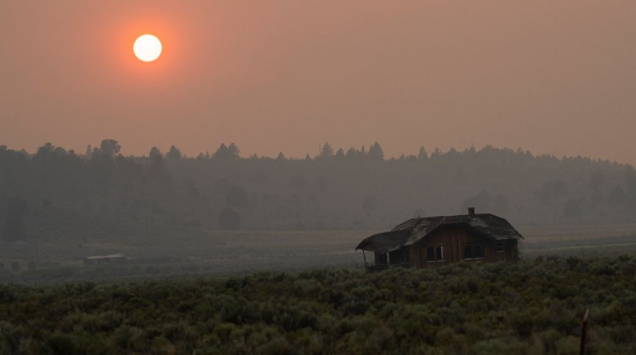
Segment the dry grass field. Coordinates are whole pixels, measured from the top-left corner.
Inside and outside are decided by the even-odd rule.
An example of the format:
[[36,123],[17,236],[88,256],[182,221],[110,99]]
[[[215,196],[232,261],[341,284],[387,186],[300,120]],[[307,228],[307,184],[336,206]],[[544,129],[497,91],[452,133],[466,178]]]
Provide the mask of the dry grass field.
[[557,255],[608,255],[636,251],[636,224],[617,224],[615,225],[586,225],[564,226],[531,226],[518,228],[525,238],[522,244],[522,252],[527,256],[537,256],[542,254]]
[[[4,267],[0,281],[35,281],[65,279],[109,279],[122,277],[151,276],[165,276],[198,273],[220,276],[227,275],[245,275],[257,272],[272,271],[296,272],[309,269],[325,268],[329,269],[360,268],[364,265],[362,252],[353,250],[358,242],[375,231],[356,230],[320,231],[200,231],[185,234],[182,230],[163,230],[156,233],[142,233],[129,242],[126,238],[93,238],[80,243],[62,243],[58,240],[52,241],[43,240],[21,245],[12,244],[4,245],[0,252],[0,260]],[[521,257],[532,258],[542,255],[565,255],[592,256],[611,255],[636,252],[636,225],[608,225],[602,226],[539,226],[519,227],[520,232],[526,237],[521,244]],[[112,265],[84,266],[81,259],[86,256],[112,254],[123,253],[131,259],[126,265]],[[11,270],[11,264],[20,263],[20,271]],[[55,270],[50,278],[47,270]],[[368,260],[372,260],[372,256],[367,254]],[[32,266],[37,260],[37,267]]]

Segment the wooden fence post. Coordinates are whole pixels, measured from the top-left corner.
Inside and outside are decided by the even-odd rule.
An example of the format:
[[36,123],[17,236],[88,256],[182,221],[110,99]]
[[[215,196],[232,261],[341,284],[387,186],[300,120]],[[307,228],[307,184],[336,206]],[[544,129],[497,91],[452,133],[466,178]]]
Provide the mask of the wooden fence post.
[[364,264],[365,270],[367,270],[367,264],[366,257],[364,249],[363,248],[363,252]]
[[586,334],[588,319],[589,313],[589,309],[586,309],[586,310],[583,317],[582,323],[580,353],[581,355],[585,355],[585,350]]

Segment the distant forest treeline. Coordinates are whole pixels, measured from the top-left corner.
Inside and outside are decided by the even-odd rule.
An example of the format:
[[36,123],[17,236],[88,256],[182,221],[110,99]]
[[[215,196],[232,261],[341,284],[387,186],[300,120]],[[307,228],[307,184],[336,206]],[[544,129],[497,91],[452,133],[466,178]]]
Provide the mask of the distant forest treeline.
[[321,146],[317,155],[299,159],[290,159],[281,154],[276,158],[252,156],[243,158],[234,144],[220,146],[216,152],[187,159],[174,145],[166,154],[153,147],[148,156],[122,156],[117,141],[108,139],[81,155],[46,143],[33,155],[0,146],[0,221],[3,239],[18,240],[28,235],[29,224],[38,223],[37,213],[50,209],[125,223],[138,223],[200,229],[386,229],[410,217],[465,213],[467,206],[475,206],[478,212],[499,214],[518,224],[564,224],[636,222],[636,173],[633,166],[579,157],[559,159],[548,155],[534,156],[527,151],[492,148],[425,152],[423,147],[418,154],[386,159],[378,142],[365,149],[336,150],[327,143]]

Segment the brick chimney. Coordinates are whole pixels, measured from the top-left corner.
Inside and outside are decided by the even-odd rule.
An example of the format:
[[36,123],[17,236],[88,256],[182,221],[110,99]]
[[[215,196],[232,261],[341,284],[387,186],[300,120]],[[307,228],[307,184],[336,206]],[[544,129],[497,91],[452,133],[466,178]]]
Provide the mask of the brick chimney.
[[468,216],[473,217],[475,216],[475,208],[473,207],[468,207]]

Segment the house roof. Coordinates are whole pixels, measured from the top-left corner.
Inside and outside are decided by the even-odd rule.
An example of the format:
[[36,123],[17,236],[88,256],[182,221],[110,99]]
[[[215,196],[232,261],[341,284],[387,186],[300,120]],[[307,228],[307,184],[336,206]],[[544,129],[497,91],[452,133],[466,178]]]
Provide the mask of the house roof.
[[482,235],[494,241],[523,238],[519,232],[505,219],[491,214],[477,214],[473,215],[441,216],[411,219],[404,222],[395,227],[391,231],[373,235],[363,240],[356,248],[369,251],[387,252],[398,249],[403,246],[408,246],[422,239],[440,227],[451,225],[464,225]]

